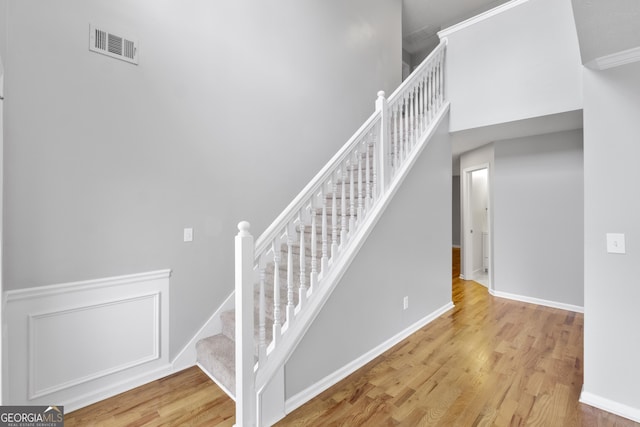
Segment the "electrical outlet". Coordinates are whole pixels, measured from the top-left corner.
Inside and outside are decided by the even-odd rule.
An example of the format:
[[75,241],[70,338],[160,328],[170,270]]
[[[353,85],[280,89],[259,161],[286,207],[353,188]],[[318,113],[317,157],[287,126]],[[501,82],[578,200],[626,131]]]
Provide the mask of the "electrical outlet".
[[409,309],[408,308],[409,303],[408,296],[405,296],[403,299],[403,309],[405,310]]
[[193,228],[185,228],[183,234],[183,238],[184,242],[189,242],[193,241]]
[[625,242],[625,235],[620,233],[606,233],[607,245],[607,253],[613,253],[624,254],[626,253]]

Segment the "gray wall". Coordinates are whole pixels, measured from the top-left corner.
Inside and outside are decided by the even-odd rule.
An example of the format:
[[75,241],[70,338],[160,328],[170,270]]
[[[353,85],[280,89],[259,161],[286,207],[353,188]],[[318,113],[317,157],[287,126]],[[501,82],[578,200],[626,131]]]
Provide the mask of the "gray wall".
[[457,246],[461,246],[461,196],[460,175],[454,175],[452,178],[452,245]]
[[[4,289],[17,289],[171,268],[171,356],[175,355],[233,289],[233,240],[239,220],[251,220],[256,238],[372,112],[377,90],[391,91],[400,83],[401,43],[401,0],[335,2],[282,0],[277,3],[147,0],[60,0],[53,2],[30,2],[14,0],[8,2],[8,25],[6,53],[5,150]],[[140,41],[140,66],[135,66],[88,51],[89,22]],[[182,243],[182,228],[194,227],[194,242]]]
[[[451,161],[448,116],[440,127],[437,134],[425,149],[344,277],[307,333],[285,367],[286,395],[289,398],[359,357],[451,301]],[[409,296],[409,309],[403,310],[403,296]]]
[[[634,411],[636,419],[640,418],[640,372],[638,368],[640,311],[638,305],[640,298],[637,269],[640,264],[640,200],[638,189],[638,160],[640,156],[640,62],[597,73],[585,68],[584,148],[585,222],[584,232],[585,282],[585,305],[584,392],[624,405]],[[605,233],[625,233],[627,254],[607,254]]]
[[494,196],[494,290],[503,292],[579,306],[584,306],[583,289],[583,167],[582,130],[571,131],[495,142],[495,165],[493,185]]

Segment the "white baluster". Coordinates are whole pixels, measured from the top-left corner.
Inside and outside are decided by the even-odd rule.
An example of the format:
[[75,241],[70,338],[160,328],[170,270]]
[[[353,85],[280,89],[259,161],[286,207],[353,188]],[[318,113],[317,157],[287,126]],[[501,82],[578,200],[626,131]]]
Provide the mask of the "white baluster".
[[405,112],[404,121],[404,126],[405,134],[402,142],[401,153],[401,164],[403,164],[406,157],[407,148],[409,139],[410,132],[409,117],[410,116],[409,107],[408,97],[403,97],[403,103]]
[[436,62],[433,67],[433,110],[434,116],[438,108],[439,88],[438,79],[439,81],[438,74],[438,65]]
[[262,262],[261,261],[259,271],[259,363],[264,363],[266,356],[266,309],[265,292],[266,270]]
[[322,236],[322,251],[321,268],[321,272],[323,276],[327,273],[328,263],[328,236],[327,207],[327,203],[325,191],[323,186],[321,199],[322,201],[322,222],[321,226]]
[[438,108],[439,100],[438,102],[439,96],[439,88],[438,65],[436,62],[433,67],[433,113],[434,117]]
[[341,203],[341,223],[340,242],[340,246],[342,246],[346,243],[347,235],[347,224],[348,214],[347,210],[346,189],[346,167],[344,163],[342,167],[343,168],[341,176],[342,176],[341,191],[342,198]]
[[289,328],[293,322],[293,318],[295,310],[294,297],[294,281],[293,277],[294,271],[293,255],[293,251],[292,247],[294,242],[290,232],[288,229],[287,236],[287,247],[288,251],[287,262],[287,295],[286,316],[286,320]]
[[373,146],[371,140],[373,137],[373,133],[369,133],[366,140],[364,144],[366,148],[365,150],[366,154],[365,185],[365,210],[368,211],[370,206],[371,200],[371,181],[370,183],[371,175],[371,164],[370,155],[372,152],[371,150]]
[[420,126],[421,134],[426,130],[425,111],[425,86],[424,75],[423,75],[420,80],[419,92],[420,94]]
[[332,201],[332,234],[331,257],[333,259],[336,257],[339,246],[338,245],[338,223],[337,200],[337,195],[336,197],[337,189],[337,181],[335,175],[332,178],[333,182]]
[[411,132],[410,137],[408,140],[408,145],[407,156],[413,147],[415,143],[416,134],[415,127],[416,129],[415,118],[415,93],[412,89],[409,95],[410,109],[410,130]]
[[402,136],[402,120],[401,109],[398,108],[398,103],[396,102],[394,109],[395,129],[395,133],[393,151],[394,149],[393,156],[393,164],[394,168],[398,168],[399,161],[400,143]]
[[363,207],[364,209],[363,190],[363,175],[362,156],[359,155],[358,158],[358,217],[363,219],[364,212]]
[[[373,153],[372,165],[373,169],[372,173],[373,177],[372,176],[373,182],[372,186],[373,188],[373,199],[376,201],[379,193],[379,189],[377,184],[378,178],[378,169],[382,162],[379,162],[380,150],[376,145],[375,141],[376,135],[379,135],[380,131],[374,133],[372,145],[373,149]],[[390,165],[390,162],[387,162],[387,165]],[[391,171],[389,171],[388,174],[391,174]],[[382,144],[379,141],[378,144]],[[391,170],[391,166],[387,166],[390,168]],[[389,153],[386,155],[389,156]]]
[[439,78],[440,90],[440,94],[439,101],[440,99],[440,104],[439,107],[444,101],[444,80],[443,82],[444,76],[444,49],[440,52],[438,64],[439,62]]
[[381,193],[385,192],[391,180],[392,175],[392,171],[389,144],[390,142],[390,125],[389,108],[384,91],[379,91],[375,109],[381,113],[381,119],[377,128],[379,137],[379,141],[375,155],[376,159],[376,166],[374,178],[377,176],[376,185],[379,185],[375,191]]
[[310,285],[310,289],[312,293],[313,293],[317,284],[318,277],[317,254],[317,229],[316,218],[317,216],[315,207],[315,203],[312,203],[311,216],[311,264]]
[[280,270],[281,252],[279,239],[276,239],[272,244],[272,249],[274,256],[274,272],[273,295],[273,302],[274,306],[273,317],[273,323],[272,330],[273,328],[272,346],[275,348],[279,343],[281,335],[281,327],[282,323],[280,302]]
[[355,199],[354,186],[355,188],[354,170],[356,162],[355,160],[360,154],[357,148],[354,151],[354,156],[351,160],[350,165],[350,189],[349,193],[350,199],[350,213],[351,215],[349,225],[349,232],[353,233],[355,229],[356,217],[355,203]]
[[307,292],[308,288],[306,282],[306,267],[305,226],[304,222],[300,220],[299,230],[300,234],[300,277],[299,300],[299,305],[301,309],[303,307],[307,299]]
[[424,105],[425,123],[425,127],[428,127],[430,122],[429,117],[429,103],[430,99],[429,86],[429,74],[428,70],[426,70],[424,76],[424,86],[425,98]]

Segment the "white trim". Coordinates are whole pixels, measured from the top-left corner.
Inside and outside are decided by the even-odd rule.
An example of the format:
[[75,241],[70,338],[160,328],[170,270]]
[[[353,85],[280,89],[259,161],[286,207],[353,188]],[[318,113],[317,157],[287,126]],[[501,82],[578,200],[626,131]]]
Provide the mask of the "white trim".
[[584,313],[584,307],[582,306],[573,305],[559,302],[541,299],[533,297],[525,296],[494,290],[490,290],[490,294],[497,297],[527,303],[545,306],[553,308],[565,310],[580,313]]
[[163,378],[174,373],[169,363],[158,368],[133,377],[126,380],[113,383],[101,388],[97,389],[93,392],[65,401],[64,406],[65,412],[68,413],[87,406],[101,401],[111,397],[149,383]]
[[288,414],[330,387],[334,385],[365,365],[411,335],[454,307],[453,303],[450,302],[410,326],[368,352],[307,388],[288,399],[285,403],[285,412]]
[[453,248],[460,249],[461,247],[461,245],[457,245],[453,244],[452,247]]
[[635,62],[640,61],[640,47],[633,48],[621,51],[593,59],[584,65],[587,67],[596,70],[604,70],[624,65]]
[[222,324],[220,318],[222,312],[234,309],[235,305],[235,291],[233,291],[207,321],[203,325],[177,355],[172,362],[173,370],[176,372],[196,365],[197,358],[196,343],[200,340],[207,337],[215,335],[222,332]]
[[470,26],[471,26],[507,11],[508,10],[525,3],[530,0],[512,0],[473,17],[459,23],[446,28],[438,32],[437,34],[441,39],[445,38],[454,33]]
[[[171,269],[157,271],[4,292],[5,314],[3,345],[6,350],[6,362],[11,367],[5,380],[6,398],[16,405],[36,405],[56,401],[71,411],[173,373],[169,357],[169,292]],[[87,364],[85,358],[100,355],[96,363]],[[59,346],[62,341],[70,347],[67,351],[61,351]],[[101,336],[106,330],[110,337]],[[118,347],[113,349],[114,339]]]
[[149,272],[125,275],[112,277],[59,284],[31,288],[7,291],[5,295],[7,302],[51,296],[60,295],[69,293],[123,285],[160,279],[168,279],[171,275],[171,269],[167,269]]
[[579,399],[580,402],[614,414],[631,420],[636,422],[640,422],[640,409],[631,407],[629,406],[585,391],[584,386]]
[[[68,309],[58,310],[41,313],[28,314],[28,376],[29,389],[28,399],[32,400],[53,393],[70,388],[131,368],[156,360],[160,358],[160,292],[154,292],[149,294],[123,298],[92,305],[85,305]],[[79,378],[75,378],[62,384],[58,384],[42,389],[38,389],[36,377],[38,358],[42,356],[46,356],[46,352],[39,351],[37,338],[37,324],[45,322],[49,319],[66,315],[79,314],[86,311],[95,310],[149,299],[153,302],[153,324],[152,343],[149,353],[134,360],[129,360],[121,364],[108,367],[102,370],[94,372]]]

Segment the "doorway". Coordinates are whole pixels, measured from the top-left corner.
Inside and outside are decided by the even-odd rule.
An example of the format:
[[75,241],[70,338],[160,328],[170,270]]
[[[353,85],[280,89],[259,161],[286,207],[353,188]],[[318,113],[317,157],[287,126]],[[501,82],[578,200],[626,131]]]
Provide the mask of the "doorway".
[[468,280],[473,280],[491,289],[491,227],[490,196],[490,176],[488,163],[465,169],[462,178],[462,233],[461,278]]

